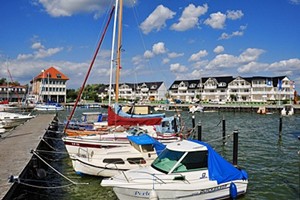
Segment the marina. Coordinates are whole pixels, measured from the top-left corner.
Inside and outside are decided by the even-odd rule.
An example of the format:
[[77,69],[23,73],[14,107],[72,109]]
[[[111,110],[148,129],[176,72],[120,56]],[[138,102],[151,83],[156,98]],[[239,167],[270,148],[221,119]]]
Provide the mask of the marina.
[[[271,115],[260,115],[254,112],[219,112],[206,112],[194,114],[196,126],[201,124],[202,132],[202,141],[209,143],[217,152],[229,161],[232,161],[233,155],[233,140],[232,133],[236,128],[239,132],[239,143],[238,160],[237,165],[241,168],[247,170],[249,181],[247,193],[238,199],[246,200],[259,199],[299,199],[300,169],[299,141],[300,129],[300,116],[296,114],[292,116],[282,117],[282,131],[280,136],[279,129],[280,115],[276,113]],[[52,137],[48,137],[47,141],[52,144],[55,150],[47,155],[51,157],[46,161],[54,168],[74,182],[71,184],[51,169],[46,168],[46,177],[42,179],[38,179],[30,186],[18,188],[13,192],[17,194],[14,198],[22,199],[22,198],[54,200],[55,199],[101,199],[113,200],[117,198],[111,188],[99,186],[103,178],[85,175],[86,176],[76,174],[72,167],[72,162],[66,152],[63,142]],[[55,114],[40,114],[35,118],[16,128],[15,130],[22,131],[22,137],[27,137],[31,146],[22,151],[26,154],[23,158],[18,155],[18,159],[26,160],[18,171],[14,172],[10,172],[13,164],[9,160],[16,161],[8,156],[8,161],[4,161],[3,154],[8,150],[1,150],[1,169],[7,169],[1,171],[1,191],[8,191],[2,188],[6,185],[11,185],[7,179],[12,175],[17,176],[21,170],[25,168],[31,157],[30,150],[35,149],[40,141],[40,137],[44,135]],[[192,114],[185,111],[180,112],[183,124],[187,127],[192,127]],[[89,109],[81,108],[74,114],[81,117],[81,113],[89,111],[96,111],[105,112],[106,108]],[[69,114],[70,110],[57,112],[57,117],[61,123]],[[32,139],[30,134],[23,134],[29,132],[26,128],[27,123],[34,129],[38,130],[38,134]],[[226,143],[222,142],[222,120],[226,119]],[[47,188],[38,188],[37,186],[43,185],[45,181],[49,183]],[[166,112],[166,116],[173,116],[179,114],[175,112]],[[19,148],[18,145],[10,145],[16,153]],[[1,139],[0,146],[4,149],[4,140]],[[37,120],[41,122],[43,118],[43,123],[37,123],[32,120]],[[17,137],[13,137],[15,142],[19,141]],[[22,186],[16,182],[13,185]],[[29,142],[23,139],[24,144]]]

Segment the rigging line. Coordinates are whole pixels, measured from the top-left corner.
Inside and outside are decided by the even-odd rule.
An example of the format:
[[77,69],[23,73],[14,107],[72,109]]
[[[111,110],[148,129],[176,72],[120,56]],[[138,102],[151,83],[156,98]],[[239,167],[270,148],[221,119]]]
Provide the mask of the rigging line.
[[75,103],[71,113],[67,121],[67,123],[64,129],[64,133],[68,126],[73,116],[77,106],[80,98],[83,91],[88,78],[94,63],[96,59],[96,57],[99,51],[103,40],[106,32],[108,28],[108,26],[111,20],[113,12],[114,12],[115,7],[113,6],[111,10],[109,18],[107,22],[101,38],[99,42],[95,52],[86,76],[81,87],[79,92]]
[[81,183],[75,182],[70,179],[61,173],[49,164],[39,156],[36,152],[37,151],[32,150],[31,153],[32,153],[36,156],[49,167],[52,169],[61,176],[73,184],[77,185],[82,184],[90,184],[88,183]]
[[36,150],[36,152],[46,153],[59,154],[64,154],[68,155],[68,153],[64,151],[54,151],[40,150]]

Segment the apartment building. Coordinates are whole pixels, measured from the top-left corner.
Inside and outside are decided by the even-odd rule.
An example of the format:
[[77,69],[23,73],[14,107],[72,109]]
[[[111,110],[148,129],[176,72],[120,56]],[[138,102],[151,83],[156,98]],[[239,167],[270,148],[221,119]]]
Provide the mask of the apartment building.
[[[163,82],[143,82],[141,83],[121,83],[119,86],[119,98],[121,99],[132,100],[149,101],[147,100],[153,101],[166,100],[167,88]],[[98,92],[98,97],[103,100],[108,98],[109,96],[109,85],[104,85],[106,86],[101,87]],[[110,87],[112,88],[111,93],[111,98],[114,99],[115,97],[115,84]]]
[[66,101],[66,82],[70,79],[60,71],[53,67],[51,67],[45,70],[44,70],[34,78],[31,82],[31,84],[30,95],[36,99],[36,101],[43,102],[49,102],[49,101],[61,103],[65,103]]
[[18,85],[7,84],[3,85],[0,85],[0,101],[7,100],[10,102],[21,102],[23,98],[24,98],[26,94],[27,88],[26,86]]
[[295,86],[294,81],[290,80],[287,76],[269,77],[258,76],[250,77],[241,77],[239,76],[235,78],[231,76],[225,76],[221,77],[205,77],[198,80],[177,80],[172,83],[169,89],[169,94],[170,98],[175,99],[179,99],[186,102],[191,102],[200,100],[203,101],[211,101],[226,102],[230,101],[247,102],[265,102],[271,100],[290,100],[294,98],[294,90]]

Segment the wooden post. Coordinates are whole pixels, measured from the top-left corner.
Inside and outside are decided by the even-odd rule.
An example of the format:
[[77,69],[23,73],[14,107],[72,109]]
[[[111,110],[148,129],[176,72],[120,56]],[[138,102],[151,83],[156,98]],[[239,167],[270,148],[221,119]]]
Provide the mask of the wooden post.
[[233,147],[233,165],[236,166],[237,166],[238,158],[238,130],[234,130],[233,135],[234,133],[233,140],[233,144],[234,142]]
[[282,134],[282,116],[280,116],[279,123],[279,138],[281,138]]
[[201,121],[199,121],[198,126],[198,132],[197,130],[198,136],[198,140],[201,141],[202,139],[202,126]]
[[225,143],[225,138],[226,132],[225,119],[223,114],[222,126],[222,130],[223,142],[223,146]]

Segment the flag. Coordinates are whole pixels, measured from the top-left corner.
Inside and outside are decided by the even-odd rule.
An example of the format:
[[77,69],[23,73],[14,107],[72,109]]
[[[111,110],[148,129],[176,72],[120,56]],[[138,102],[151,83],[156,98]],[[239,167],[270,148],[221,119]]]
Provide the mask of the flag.
[[278,78],[278,85],[277,86],[279,91],[282,90],[282,80],[279,80]]

